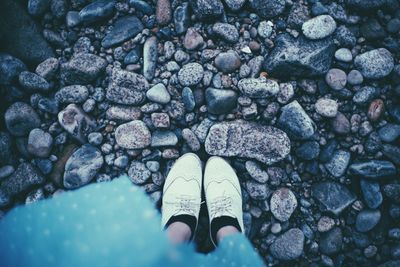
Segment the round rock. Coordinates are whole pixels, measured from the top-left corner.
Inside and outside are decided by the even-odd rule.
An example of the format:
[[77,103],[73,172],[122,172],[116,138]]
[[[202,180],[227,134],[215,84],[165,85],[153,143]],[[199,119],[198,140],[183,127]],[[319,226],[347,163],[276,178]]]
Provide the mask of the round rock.
[[322,15],[315,17],[303,23],[302,28],[303,34],[309,39],[313,40],[322,39],[330,35],[335,31],[336,27],[336,23],[334,19],[329,15]]
[[273,257],[280,260],[293,260],[301,256],[303,252],[304,242],[304,235],[302,231],[298,228],[292,228],[277,238],[274,242],[270,247],[270,251]]
[[229,112],[236,107],[237,101],[237,94],[235,91],[227,89],[223,89],[207,88],[205,96],[207,104],[207,108],[210,113],[217,114],[224,114]]
[[330,230],[331,231],[326,232],[322,235],[321,236],[319,244],[321,252],[328,255],[332,255],[338,253],[341,249],[342,247],[343,237],[341,229],[337,227],[334,228]]
[[229,52],[226,52],[218,54],[214,61],[216,68],[224,73],[230,73],[240,68],[241,64],[241,61],[239,56],[235,51],[231,50],[227,51]]
[[189,28],[186,32],[183,42],[183,46],[188,50],[195,50],[200,48],[203,47],[204,44],[204,40],[201,34],[197,32],[194,28]]
[[237,29],[233,25],[226,23],[220,23],[218,22],[213,25],[212,29],[215,35],[216,35],[220,38],[230,43],[234,43],[238,42],[239,38],[239,33]]
[[115,134],[115,138],[118,145],[123,148],[130,149],[139,149],[144,148],[150,145],[151,141],[151,134],[145,123],[139,120],[135,120],[128,123],[123,124],[117,127]]
[[164,84],[160,83],[158,83],[147,91],[146,94],[147,98],[151,101],[162,104],[164,104],[168,103],[171,99],[170,95],[167,90]]
[[52,136],[48,133],[38,128],[36,128],[31,131],[28,138],[28,143],[27,148],[29,152],[33,155],[37,157],[48,157],[50,153],[52,148],[53,140]]
[[319,99],[318,99],[315,105],[316,112],[322,116],[325,117],[332,118],[336,116],[338,111],[338,104],[335,100],[323,98]]
[[391,53],[387,49],[383,48],[379,48],[366,52],[355,57],[354,61],[354,65],[362,74],[365,78],[372,79],[377,79],[382,78],[390,74],[390,73],[394,67],[394,61]]
[[201,82],[202,79],[204,74],[204,70],[202,66],[198,63],[189,63],[185,65],[184,65],[180,71],[178,73],[178,78],[181,85],[186,86],[192,86],[196,85]]
[[347,78],[347,82],[352,85],[358,85],[362,84],[363,80],[363,77],[361,73],[357,70],[352,70],[348,73]]
[[294,212],[297,207],[297,200],[295,196],[291,190],[287,188],[280,188],[274,192],[271,198],[270,205],[271,211],[275,218],[282,222],[288,221],[292,214]]
[[328,71],[325,77],[325,80],[328,85],[333,89],[335,90],[339,90],[343,89],[346,85],[347,81],[347,76],[345,72],[343,70],[334,68]]
[[340,48],[335,52],[335,56],[336,60],[348,63],[352,61],[353,58],[352,55],[351,51],[347,48]]
[[104,160],[100,150],[93,146],[88,144],[85,144],[80,148],[73,153],[66,163],[65,168],[64,177],[64,181],[63,183],[66,189],[72,189],[80,187],[90,182],[94,177],[102,166],[104,162]]
[[357,231],[362,232],[367,232],[371,230],[377,225],[381,218],[381,212],[378,210],[363,210],[357,215],[356,222],[356,227]]
[[17,136],[24,136],[28,134],[31,130],[40,126],[41,122],[39,117],[33,108],[29,105],[23,102],[16,102],[10,106],[7,110],[5,114],[5,120],[6,126],[8,130],[12,135]]
[[138,184],[139,185],[145,183],[151,176],[151,171],[147,169],[146,165],[143,163],[139,161],[132,161],[128,171],[128,175],[130,179],[134,184]]

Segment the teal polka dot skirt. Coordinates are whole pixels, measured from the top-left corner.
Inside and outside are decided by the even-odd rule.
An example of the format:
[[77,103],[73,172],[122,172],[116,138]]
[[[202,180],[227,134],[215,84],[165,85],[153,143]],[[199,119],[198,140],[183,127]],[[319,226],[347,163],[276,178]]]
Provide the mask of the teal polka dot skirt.
[[239,267],[244,266],[254,267],[263,266],[262,262],[248,240],[241,234],[232,235],[224,239],[215,251],[207,255],[196,253],[192,244],[172,246],[160,228],[160,215],[145,193],[138,187],[132,184],[127,177],[123,176],[112,181],[88,185],[78,190],[65,192],[52,198],[27,205],[14,208],[0,221],[0,266],[5,267],[55,267],[108,267],[175,266],[235,266]]

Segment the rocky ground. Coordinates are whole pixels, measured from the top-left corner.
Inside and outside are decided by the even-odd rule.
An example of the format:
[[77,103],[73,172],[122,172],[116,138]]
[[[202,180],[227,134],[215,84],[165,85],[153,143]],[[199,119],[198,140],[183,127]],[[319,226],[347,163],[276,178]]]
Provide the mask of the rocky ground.
[[[227,157],[238,173],[243,191],[246,232],[267,265],[308,266],[400,266],[400,188],[399,177],[400,155],[400,3],[396,0],[299,0],[153,0],[149,1],[133,0],[30,0],[22,2],[19,15],[3,21],[2,25],[10,24],[12,31],[7,33],[4,53],[0,53],[1,130],[0,137],[0,216],[16,205],[31,203],[90,183],[108,181],[121,174],[128,174],[133,183],[141,186],[159,206],[163,182],[175,159],[191,150],[206,160],[211,154]],[[203,207],[200,228],[197,238],[199,251],[210,251],[206,212]],[[23,29],[16,24],[25,22]]]

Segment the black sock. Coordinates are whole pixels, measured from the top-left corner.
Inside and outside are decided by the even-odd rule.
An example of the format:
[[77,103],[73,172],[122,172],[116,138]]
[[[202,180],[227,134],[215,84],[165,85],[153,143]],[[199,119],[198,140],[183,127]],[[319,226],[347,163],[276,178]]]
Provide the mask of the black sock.
[[193,238],[195,230],[196,224],[196,219],[194,216],[188,215],[175,215],[177,216],[172,216],[167,223],[165,227],[165,229],[170,225],[175,222],[181,222],[186,224],[190,227],[191,233],[190,241]]
[[217,239],[216,238],[217,233],[222,227],[227,226],[232,226],[238,229],[238,231],[242,232],[242,230],[239,224],[237,219],[229,216],[222,216],[214,219],[213,220],[211,223],[211,231],[212,239],[216,242]]

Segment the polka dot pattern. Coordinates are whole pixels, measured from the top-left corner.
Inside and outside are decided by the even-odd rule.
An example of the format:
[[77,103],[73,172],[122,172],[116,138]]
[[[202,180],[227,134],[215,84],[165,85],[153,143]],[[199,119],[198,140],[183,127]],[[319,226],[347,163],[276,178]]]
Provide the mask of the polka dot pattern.
[[17,267],[21,266],[38,267],[56,266],[65,267],[95,266],[99,267],[118,266],[188,266],[188,262],[192,266],[263,266],[260,260],[248,240],[241,234],[228,236],[213,253],[206,255],[196,253],[193,244],[174,247],[170,245],[165,234],[161,231],[159,214],[144,192],[133,185],[127,177],[123,176],[108,182],[89,185],[78,190],[70,191],[56,196],[52,199],[45,200],[25,206],[16,207],[0,220],[0,266],[9,267]]

